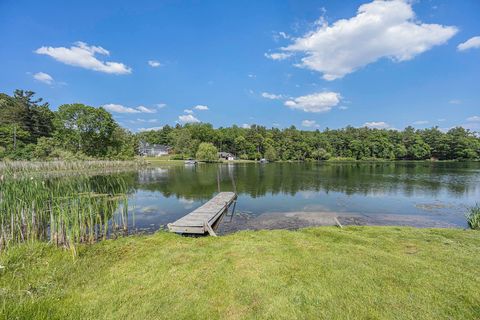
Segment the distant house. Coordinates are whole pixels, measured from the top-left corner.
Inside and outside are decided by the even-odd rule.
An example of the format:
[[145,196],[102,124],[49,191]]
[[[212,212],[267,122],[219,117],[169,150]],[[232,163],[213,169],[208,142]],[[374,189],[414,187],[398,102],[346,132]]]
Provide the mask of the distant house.
[[235,160],[235,156],[233,154],[226,152],[218,152],[218,155],[219,159],[227,160],[230,161]]
[[167,155],[170,153],[171,149],[172,148],[166,145],[155,144],[151,144],[144,142],[140,142],[139,149],[139,154],[143,156],[157,157]]

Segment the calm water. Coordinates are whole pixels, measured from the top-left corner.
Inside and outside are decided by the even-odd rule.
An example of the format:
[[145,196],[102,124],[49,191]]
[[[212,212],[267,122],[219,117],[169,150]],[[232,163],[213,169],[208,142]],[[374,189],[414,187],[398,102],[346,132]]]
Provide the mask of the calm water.
[[135,214],[131,216],[130,230],[153,231],[183,216],[213,197],[219,191],[236,191],[239,195],[235,214],[224,218],[219,228],[220,234],[245,229],[295,228],[316,225],[333,225],[335,216],[342,224],[367,225],[406,225],[422,227],[467,227],[464,216],[467,207],[480,201],[480,163],[430,163],[396,162],[392,163],[280,163],[258,164],[201,164],[197,166],[176,165],[155,167],[122,174],[131,186],[129,207]]

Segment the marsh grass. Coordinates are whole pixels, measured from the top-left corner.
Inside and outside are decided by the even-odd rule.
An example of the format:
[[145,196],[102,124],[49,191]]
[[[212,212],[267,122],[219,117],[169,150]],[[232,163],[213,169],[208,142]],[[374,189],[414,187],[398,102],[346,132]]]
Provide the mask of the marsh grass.
[[21,174],[17,173],[1,176],[0,187],[0,250],[7,248],[13,244],[31,241],[49,241],[54,244],[68,248],[75,254],[75,245],[79,243],[92,243],[100,239],[104,239],[113,232],[126,231],[128,224],[128,186],[121,177],[113,176],[96,176],[82,175],[53,177],[38,175]]
[[469,211],[466,216],[468,225],[469,225],[471,229],[480,230],[480,205],[478,204],[474,205],[476,206],[470,208]]
[[145,165],[145,161],[141,160],[135,161],[120,161],[106,160],[72,161],[57,160],[53,161],[0,161],[0,175],[9,175],[19,173],[62,171],[76,171],[97,169],[120,168],[126,168],[124,167],[135,168]]

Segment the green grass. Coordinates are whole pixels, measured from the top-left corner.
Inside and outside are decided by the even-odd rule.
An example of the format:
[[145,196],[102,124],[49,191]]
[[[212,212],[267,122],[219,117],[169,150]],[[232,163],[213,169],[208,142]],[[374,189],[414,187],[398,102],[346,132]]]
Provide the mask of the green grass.
[[222,237],[188,238],[162,232],[148,236],[135,236],[79,246],[76,259],[63,250],[43,243],[24,243],[11,248],[0,256],[0,264],[4,266],[0,273],[0,318],[11,319],[262,319],[480,319],[480,232],[470,230],[397,228],[399,227],[349,227],[342,229],[331,227],[322,227],[291,231],[242,232]]

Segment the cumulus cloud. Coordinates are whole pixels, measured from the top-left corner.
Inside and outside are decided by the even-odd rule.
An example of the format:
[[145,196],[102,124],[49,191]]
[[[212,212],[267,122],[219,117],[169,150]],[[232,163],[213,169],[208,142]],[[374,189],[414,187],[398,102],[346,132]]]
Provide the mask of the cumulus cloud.
[[159,126],[157,127],[141,128],[140,128],[137,130],[141,132],[146,131],[155,131],[163,129],[163,126]]
[[429,121],[425,120],[417,120],[419,121],[414,121],[413,124],[416,125],[424,125],[429,123]]
[[158,67],[162,66],[162,65],[159,61],[155,60],[149,60],[148,63],[150,66],[155,68]]
[[154,123],[158,121],[158,119],[151,119],[147,120],[145,119],[137,118],[136,121],[131,121],[131,123]]
[[397,62],[407,61],[437,45],[443,44],[458,32],[457,28],[453,26],[445,26],[438,24],[428,24],[418,21],[411,6],[412,1],[402,0],[395,0],[391,1],[375,1],[361,5],[357,11],[357,15],[349,19],[341,19],[330,25],[323,21],[317,24],[317,29],[307,33],[302,37],[294,39],[292,44],[282,48],[280,53],[264,54],[270,58],[276,60],[282,60],[297,52],[305,54],[298,66],[321,72],[325,80],[332,80],[340,78],[380,59],[385,57]]
[[474,48],[480,48],[480,36],[475,36],[462,43],[457,46],[457,48],[459,51],[463,51]]
[[135,108],[127,107],[124,106],[119,104],[106,104],[102,106],[108,111],[118,113],[155,113],[155,110],[147,108],[143,106],[139,106]]
[[192,115],[190,114],[187,115],[181,115],[178,117],[179,121],[179,122],[184,123],[197,123],[201,121]]
[[99,60],[94,56],[97,54],[109,56],[109,51],[99,46],[90,46],[83,42],[77,42],[69,48],[63,47],[48,47],[44,46],[37,49],[34,53],[47,55],[62,63],[87,69],[112,74],[127,74],[131,73],[132,69],[124,64],[119,62],[103,61]]
[[306,112],[312,112],[316,113],[325,112],[329,111],[340,102],[341,98],[340,93],[330,92],[322,92],[298,97],[291,100],[287,100],[284,104],[288,107],[292,109],[297,109],[302,110]]
[[266,57],[273,60],[284,60],[292,56],[294,54],[290,53],[265,53],[265,57]]
[[367,122],[362,126],[374,129],[383,129],[390,128],[390,125],[385,122],[381,121],[377,122],[373,121],[371,122]]
[[248,124],[244,123],[243,125],[242,123],[242,128],[246,129],[250,129],[251,128],[251,124]]
[[189,109],[184,109],[184,113],[191,114],[193,114],[193,110]]
[[52,78],[49,74],[42,72],[38,72],[33,75],[33,78],[38,81],[51,85],[54,81],[53,76]]
[[156,111],[152,109],[150,109],[144,106],[137,106],[139,107],[135,108],[141,112],[146,113],[155,113]]
[[204,105],[196,105],[193,109],[201,111],[204,111],[209,110],[208,106]]
[[267,99],[276,100],[283,99],[283,96],[282,95],[272,94],[274,93],[263,92],[261,95],[262,97]]
[[310,128],[316,128],[320,127],[316,122],[315,120],[303,120],[301,124],[302,124],[302,126]]
[[472,116],[468,118],[467,117],[467,121],[472,122],[480,122],[480,116]]
[[168,105],[164,103],[158,103],[160,104],[156,104],[156,107],[160,109],[164,108]]

